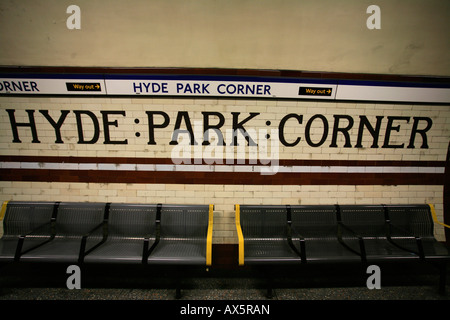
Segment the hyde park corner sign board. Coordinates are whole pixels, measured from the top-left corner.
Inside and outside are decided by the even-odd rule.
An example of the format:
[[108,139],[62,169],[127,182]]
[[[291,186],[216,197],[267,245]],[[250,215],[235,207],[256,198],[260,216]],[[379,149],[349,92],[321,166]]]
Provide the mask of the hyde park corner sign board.
[[201,76],[115,75],[83,75],[49,74],[42,75],[8,74],[4,75],[0,74],[0,95],[92,95],[115,96],[158,96],[247,98],[343,100],[378,101],[432,103],[450,103],[450,85],[446,84],[384,82],[376,81],[336,80],[312,79],[280,78],[249,77],[231,76]]

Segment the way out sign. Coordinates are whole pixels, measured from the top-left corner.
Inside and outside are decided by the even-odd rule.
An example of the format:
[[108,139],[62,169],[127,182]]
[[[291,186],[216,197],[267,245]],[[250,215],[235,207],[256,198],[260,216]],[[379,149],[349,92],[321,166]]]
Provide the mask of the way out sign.
[[331,97],[333,91],[331,87],[301,87],[303,86],[299,87],[299,96],[316,96],[327,97]]
[[84,91],[101,91],[101,85],[99,82],[93,83],[84,83],[66,82],[67,91],[69,92]]

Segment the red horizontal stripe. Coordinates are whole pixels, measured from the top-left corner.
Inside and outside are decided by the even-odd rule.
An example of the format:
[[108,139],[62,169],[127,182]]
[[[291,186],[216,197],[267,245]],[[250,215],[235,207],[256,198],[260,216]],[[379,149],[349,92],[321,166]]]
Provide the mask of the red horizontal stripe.
[[[171,158],[139,158],[117,157],[62,157],[40,156],[12,156],[4,155],[0,157],[0,162],[28,162],[71,163],[104,163],[127,164],[175,164]],[[365,166],[384,166],[407,167],[445,167],[446,161],[401,161],[379,160],[307,160],[285,159],[280,159],[278,164],[281,166]],[[215,165],[225,165],[229,164],[238,165],[258,165],[261,163],[249,163],[249,159],[243,160],[238,160],[222,159],[221,163],[214,162]],[[210,164],[213,162],[203,159],[184,159],[190,160],[190,164]]]
[[117,171],[80,170],[12,169],[0,169],[0,180],[7,181],[76,182],[107,183],[145,183],[152,184],[156,183],[177,184],[207,184],[240,185],[443,185],[445,181],[445,174],[436,174],[426,173],[420,174],[412,173],[278,173],[274,175],[262,175],[258,173],[208,172],[194,172],[122,171],[118,175]]

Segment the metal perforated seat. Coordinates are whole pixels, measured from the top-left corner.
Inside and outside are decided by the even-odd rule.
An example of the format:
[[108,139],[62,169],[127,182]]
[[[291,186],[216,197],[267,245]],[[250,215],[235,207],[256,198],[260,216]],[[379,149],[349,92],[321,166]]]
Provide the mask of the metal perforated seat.
[[288,242],[287,215],[285,206],[250,206],[240,205],[236,213],[240,217],[235,217],[239,221],[243,237],[243,251],[245,264],[264,264],[281,263],[296,264],[301,263],[301,258],[292,246]]
[[[430,211],[430,206],[426,205],[387,205],[385,207],[386,213],[392,227],[390,233],[392,239],[401,246],[418,254],[422,254],[425,259],[450,259],[450,254],[449,250],[435,239],[434,234],[434,226]],[[411,236],[419,239],[419,245],[422,248],[418,248],[417,241],[410,241]],[[424,251],[421,253],[420,250]]]
[[5,232],[0,242],[0,262],[10,262],[14,261],[29,262],[104,263],[173,264],[196,265],[212,265],[213,205],[167,205],[88,203],[75,203],[5,202],[0,215],[3,219]]
[[[344,237],[344,242],[348,243],[352,242],[356,242],[358,238],[362,239],[364,248],[357,249],[353,246],[356,251],[365,256],[368,262],[381,261],[396,259],[419,259],[418,248],[417,242],[415,237],[410,235],[405,234],[400,238],[393,238],[389,237],[390,226],[386,218],[384,205],[369,205],[363,206],[339,205],[341,221],[343,225],[353,232]],[[400,246],[401,242],[405,247]],[[360,251],[365,249],[365,253]]]
[[111,204],[109,208],[107,231],[107,237],[104,242],[89,252],[84,256],[84,262],[89,263],[142,263],[145,255],[150,246],[155,242],[156,205],[134,204]]
[[[270,264],[274,265],[324,263],[341,263],[354,262],[366,267],[368,263],[399,262],[418,262],[429,261],[437,265],[440,271],[439,291],[444,294],[446,279],[446,265],[450,258],[449,250],[434,238],[431,214],[435,215],[433,205],[334,205],[322,206],[316,205],[298,206],[236,205],[236,225],[239,242],[238,261],[239,265],[258,265]],[[268,296],[271,297],[271,285],[269,280]],[[273,269],[271,265],[267,273]]]
[[149,255],[147,261],[149,265],[169,264],[201,265],[207,265],[207,238],[209,222],[210,207],[207,205],[162,205],[160,213],[160,225],[157,224],[157,234],[159,233],[156,245]]
[[23,246],[20,255],[20,261],[33,262],[45,261],[46,262],[60,262],[77,263],[79,258],[81,241],[83,236],[102,225],[104,219],[105,203],[60,203],[58,209],[55,222],[54,227],[49,229],[50,233],[46,235],[50,239],[40,245],[36,246],[30,248],[30,242],[35,243],[37,238],[41,236],[36,234],[28,234],[23,239]]
[[29,240],[24,248],[24,250],[44,241],[49,238],[50,226],[53,213],[54,213],[55,203],[51,202],[17,202],[11,201],[4,204],[3,212],[4,216],[3,222],[4,228],[4,232],[3,236],[0,240],[0,261],[5,262],[11,262],[14,260],[18,246],[20,237],[34,232],[35,236],[30,235]]
[[337,211],[336,206],[330,205],[309,205],[307,206],[294,206],[290,207],[292,223],[291,223],[293,232],[292,237],[294,242],[304,239],[304,254],[307,263],[312,263],[330,261],[339,262],[356,261],[360,261],[360,256],[343,245],[338,239],[337,224]]

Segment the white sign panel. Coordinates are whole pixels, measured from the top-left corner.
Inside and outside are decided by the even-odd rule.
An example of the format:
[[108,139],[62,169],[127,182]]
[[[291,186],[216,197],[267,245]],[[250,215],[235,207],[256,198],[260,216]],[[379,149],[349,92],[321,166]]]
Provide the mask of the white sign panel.
[[243,97],[266,98],[296,98],[331,99],[335,99],[336,84],[285,83],[279,82],[261,82],[239,81],[178,80],[126,80],[106,79],[107,92],[111,95],[150,95],[183,96],[203,96],[226,97]]
[[0,78],[0,94],[94,95],[155,96],[211,97],[301,99],[345,100],[364,101],[373,101],[433,103],[450,103],[450,88],[445,84],[438,84],[434,86],[429,84],[422,85],[414,83],[376,83],[368,81],[363,81],[296,79],[282,79],[262,78],[210,77],[190,78],[173,76],[172,77],[120,76],[109,75],[103,76],[90,76],[74,75],[70,77],[56,74],[41,77],[25,77],[15,76]]
[[377,86],[355,85],[339,85],[335,100],[352,100],[375,101],[391,101],[414,102],[446,103],[450,102],[450,89],[446,88],[434,88],[412,87],[397,87]]

